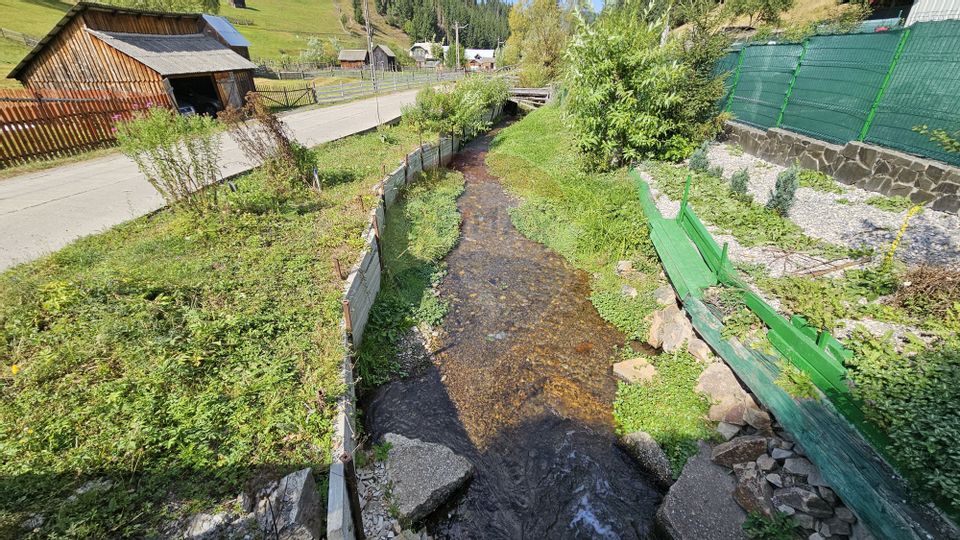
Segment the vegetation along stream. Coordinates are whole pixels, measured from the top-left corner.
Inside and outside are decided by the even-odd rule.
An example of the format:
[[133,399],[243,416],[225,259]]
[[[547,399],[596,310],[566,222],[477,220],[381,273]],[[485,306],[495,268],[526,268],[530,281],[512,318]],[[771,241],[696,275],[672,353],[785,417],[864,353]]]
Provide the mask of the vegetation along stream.
[[491,135],[470,143],[450,166],[465,176],[465,191],[458,203],[463,219],[461,241],[446,258],[447,274],[438,288],[450,307],[440,329],[437,352],[425,366],[403,379],[387,383],[369,395],[364,408],[367,432],[374,441],[391,432],[445,445],[472,461],[478,470],[465,493],[435,516],[429,528],[436,536],[463,538],[642,538],[651,535],[652,518],[662,495],[616,442],[611,408],[617,389],[609,364],[624,341],[623,334],[600,317],[590,302],[589,275],[568,265],[559,255],[521,235],[512,225],[509,210],[515,203],[485,165]]

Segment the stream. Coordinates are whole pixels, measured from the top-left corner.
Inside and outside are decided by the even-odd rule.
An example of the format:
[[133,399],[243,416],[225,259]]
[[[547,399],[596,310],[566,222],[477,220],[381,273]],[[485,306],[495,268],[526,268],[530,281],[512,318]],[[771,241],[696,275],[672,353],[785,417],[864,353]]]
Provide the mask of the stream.
[[600,318],[590,302],[589,276],[566,263],[559,255],[521,235],[513,226],[508,209],[516,203],[484,165],[492,133],[465,146],[449,167],[465,174],[466,188],[458,203],[463,219],[461,240],[446,258],[448,272],[439,289],[451,308],[441,327],[437,351],[424,368],[404,379],[381,386],[364,400],[366,430],[374,441],[389,432],[446,445],[475,464],[476,475],[464,492],[434,514],[426,527],[438,538],[651,538],[654,515],[662,497],[650,479],[616,443],[611,407],[617,386],[609,364],[625,337],[614,327]]

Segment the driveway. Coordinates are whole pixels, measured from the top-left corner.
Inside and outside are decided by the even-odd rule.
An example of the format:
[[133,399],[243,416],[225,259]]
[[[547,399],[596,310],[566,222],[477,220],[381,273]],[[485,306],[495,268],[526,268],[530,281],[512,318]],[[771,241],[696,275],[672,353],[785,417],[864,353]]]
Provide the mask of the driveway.
[[[133,162],[120,153],[100,158],[13,177],[0,182],[0,270],[34,259],[58,249],[80,237],[99,232],[162,207],[165,202],[141,174]],[[343,104],[288,114],[283,117],[297,140],[308,146],[314,146],[377,126],[377,104],[374,97]],[[225,176],[252,169],[230,137],[224,137],[220,171]],[[417,89],[378,97],[380,118],[384,122],[397,118],[402,105],[414,102]]]

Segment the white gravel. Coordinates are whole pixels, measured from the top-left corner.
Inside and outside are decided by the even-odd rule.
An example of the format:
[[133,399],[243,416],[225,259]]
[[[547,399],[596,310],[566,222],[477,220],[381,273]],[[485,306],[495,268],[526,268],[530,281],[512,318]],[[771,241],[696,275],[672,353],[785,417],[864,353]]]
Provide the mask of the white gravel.
[[[843,194],[825,193],[802,187],[797,192],[797,197],[789,216],[790,220],[800,226],[807,235],[833,243],[853,247],[869,246],[882,253],[889,247],[904,220],[907,211],[890,212],[865,204],[865,200],[878,194],[838,183],[845,190]],[[926,208],[922,213],[913,217],[897,253],[897,257],[911,265],[924,263],[942,266],[954,266],[960,264],[960,217]],[[709,152],[710,165],[723,167],[725,179],[741,168],[747,168],[750,174],[749,191],[757,202],[765,202],[774,186],[777,175],[786,168],[747,154],[733,155],[731,145],[713,143]],[[836,199],[846,199],[846,205]]]

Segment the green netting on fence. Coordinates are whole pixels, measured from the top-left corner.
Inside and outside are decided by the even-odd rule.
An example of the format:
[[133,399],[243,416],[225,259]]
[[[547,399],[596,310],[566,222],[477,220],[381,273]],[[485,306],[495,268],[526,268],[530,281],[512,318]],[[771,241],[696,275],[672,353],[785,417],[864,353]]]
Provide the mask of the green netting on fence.
[[724,95],[719,104],[720,109],[724,108],[729,98],[730,92],[736,79],[736,71],[740,52],[739,50],[730,52],[723,56],[716,64],[714,72],[717,75],[721,75],[726,74],[726,78],[724,79],[725,89]]
[[898,63],[878,105],[876,114],[865,141],[960,165],[960,155],[946,153],[942,147],[912,130],[913,126],[928,125],[931,129],[940,128],[952,133],[960,130],[960,33],[960,21],[940,21],[916,24],[912,26]]
[[857,139],[892,62],[902,33],[898,31],[868,34],[832,35],[811,37],[807,43],[805,52],[779,127],[824,140],[841,144]]
[[743,53],[738,82],[729,109],[738,121],[764,128],[775,127],[790,83],[799,58],[803,49],[801,45],[756,45],[747,47]]

